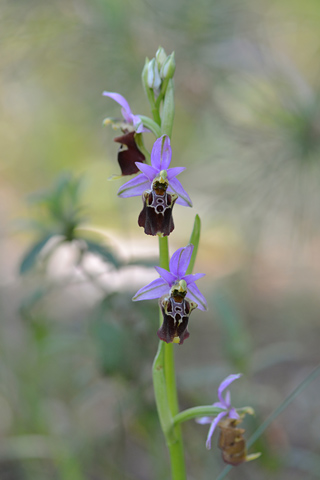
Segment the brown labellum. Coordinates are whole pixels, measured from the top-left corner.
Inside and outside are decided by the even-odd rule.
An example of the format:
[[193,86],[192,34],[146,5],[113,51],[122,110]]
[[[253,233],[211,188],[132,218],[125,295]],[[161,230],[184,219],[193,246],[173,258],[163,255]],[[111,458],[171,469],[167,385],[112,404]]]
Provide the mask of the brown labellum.
[[247,456],[246,443],[243,435],[246,429],[238,428],[237,425],[242,420],[231,419],[233,418],[228,418],[219,422],[218,425],[221,431],[220,434],[218,447],[222,450],[222,456],[224,461],[229,464],[235,466],[241,464],[247,460]]
[[123,133],[124,135],[114,138],[114,141],[121,144],[118,151],[118,162],[123,176],[127,175],[131,175],[140,172],[138,168],[135,164],[135,162],[145,162],[145,157],[141,151],[138,148],[135,141],[135,131]]
[[160,305],[163,318],[163,323],[157,333],[159,338],[167,343],[178,343],[182,345],[184,340],[190,336],[187,328],[190,314],[197,307],[196,303],[184,298],[185,294],[181,294],[177,295],[173,295],[160,298]]
[[151,191],[144,192],[143,197],[143,209],[140,214],[138,220],[139,226],[144,228],[144,232],[148,235],[158,235],[167,236],[174,230],[174,224],[172,216],[172,211],[174,204],[178,197],[176,194],[170,194],[166,192],[167,184],[158,182],[155,182]]

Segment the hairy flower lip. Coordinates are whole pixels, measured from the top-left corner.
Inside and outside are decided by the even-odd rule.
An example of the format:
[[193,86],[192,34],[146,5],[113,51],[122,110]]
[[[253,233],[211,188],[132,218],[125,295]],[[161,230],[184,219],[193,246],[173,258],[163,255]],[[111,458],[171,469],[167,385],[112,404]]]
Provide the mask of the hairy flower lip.
[[[201,293],[195,283],[199,279],[206,275],[201,273],[195,274],[186,274],[191,258],[194,246],[190,243],[188,246],[178,249],[171,257],[169,265],[169,271],[157,266],[153,267],[159,273],[160,277],[139,290],[133,298],[133,301],[138,301],[142,300],[159,298],[170,293],[172,287],[176,284],[180,285],[179,282],[183,281],[186,283],[187,293],[186,297],[197,304],[199,309],[204,311],[207,310],[207,303],[205,298]],[[185,286],[183,282],[181,286]]]
[[158,337],[163,341],[167,343],[178,343],[180,346],[190,335],[188,329],[189,318],[192,311],[198,307],[196,303],[179,296],[166,295],[160,298],[159,304],[163,318],[163,322],[157,333]]

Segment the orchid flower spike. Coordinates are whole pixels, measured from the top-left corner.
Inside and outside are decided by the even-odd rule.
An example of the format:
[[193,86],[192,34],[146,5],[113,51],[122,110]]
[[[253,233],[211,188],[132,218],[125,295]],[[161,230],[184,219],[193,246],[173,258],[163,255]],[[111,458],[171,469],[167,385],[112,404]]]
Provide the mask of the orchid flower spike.
[[132,301],[160,298],[160,306],[163,318],[163,323],[157,333],[159,338],[167,343],[177,343],[182,345],[185,339],[189,337],[188,326],[189,316],[194,309],[206,310],[207,306],[206,299],[199,290],[195,283],[199,279],[205,275],[201,273],[197,274],[186,274],[191,258],[194,246],[190,243],[187,247],[178,249],[171,258],[168,271],[160,267],[155,267],[156,271],[160,274],[160,277],[138,291]]
[[[121,111],[123,117],[126,124],[132,125],[136,133],[149,132],[149,130],[144,127],[139,115],[134,115],[132,112],[128,102],[123,96],[117,93],[104,91],[103,96],[109,97],[116,101],[122,108]],[[112,119],[108,118],[104,120],[104,124],[113,123]]]
[[167,135],[163,135],[154,142],[151,154],[151,166],[140,162],[136,162],[137,167],[142,173],[124,184],[118,191],[118,195],[123,198],[138,196],[149,190],[152,191],[153,187],[156,182],[165,184],[167,192],[169,193],[178,195],[176,202],[178,204],[191,207],[192,205],[191,199],[180,183],[175,177],[185,170],[185,167],[180,167],[168,168],[170,164],[172,155],[172,151],[169,138]]
[[169,265],[169,271],[163,268],[156,266],[154,267],[161,277],[153,281],[138,291],[133,298],[133,301],[138,301],[143,300],[160,298],[164,295],[168,295],[179,294],[185,296],[197,304],[197,308],[203,311],[207,310],[207,303],[205,298],[197,287],[195,282],[199,279],[206,275],[202,273],[194,274],[186,274],[191,258],[194,246],[190,243],[187,247],[179,248],[172,256]]
[[218,414],[215,418],[209,417],[203,417],[196,420],[198,424],[211,424],[208,434],[206,444],[207,449],[211,449],[211,439],[216,427],[223,417],[225,417],[236,420],[240,420],[240,415],[236,412],[235,408],[231,404],[231,395],[229,389],[226,393],[225,398],[223,398],[222,394],[225,389],[234,381],[242,376],[242,374],[231,374],[222,381],[218,388],[218,394],[219,402],[212,403],[214,407],[221,408],[223,411]]

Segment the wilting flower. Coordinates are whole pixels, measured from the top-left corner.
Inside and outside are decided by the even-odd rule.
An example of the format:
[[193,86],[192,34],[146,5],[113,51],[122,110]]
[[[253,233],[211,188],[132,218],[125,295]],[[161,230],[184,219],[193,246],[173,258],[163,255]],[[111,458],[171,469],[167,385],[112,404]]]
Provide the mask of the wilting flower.
[[135,132],[129,132],[125,133],[121,136],[114,138],[114,141],[121,144],[118,151],[118,162],[121,169],[122,175],[131,175],[136,173],[139,171],[136,165],[137,161],[143,162],[145,160],[145,156],[143,154],[138,148],[135,141]]
[[[141,119],[139,115],[135,115],[133,114],[127,101],[123,96],[117,93],[104,91],[103,95],[111,98],[114,100],[122,107],[121,111],[124,120],[127,126],[132,126],[134,130],[138,133],[146,132],[148,131],[143,125]],[[103,122],[108,123],[112,123],[112,120],[108,118]]]
[[192,206],[191,199],[180,183],[176,176],[186,169],[181,167],[168,168],[171,161],[172,152],[170,144],[170,140],[168,136],[164,135],[155,141],[151,154],[151,166],[137,161],[136,165],[142,173],[124,184],[118,191],[118,195],[124,198],[143,195],[143,209],[140,214],[138,221],[139,226],[144,227],[145,233],[151,235],[169,235],[174,227],[172,216],[172,209],[175,202],[184,206]]
[[136,162],[144,162],[145,157],[137,146],[135,139],[135,135],[140,133],[150,131],[144,128],[139,115],[133,115],[129,105],[125,98],[121,94],[110,92],[103,92],[103,95],[114,99],[122,108],[123,122],[118,122],[114,121],[110,118],[104,119],[104,124],[108,124],[112,123],[115,127],[121,128],[123,135],[115,138],[114,141],[121,144],[121,145],[118,151],[118,162],[121,169],[121,175],[131,175],[139,172]]
[[196,421],[201,424],[206,424],[211,423],[206,443],[207,449],[211,449],[211,438],[213,434],[216,427],[221,419],[226,416],[233,419],[239,420],[240,418],[239,414],[236,411],[231,405],[231,396],[230,391],[226,392],[225,398],[223,398],[222,393],[233,381],[241,377],[243,374],[232,374],[222,381],[218,388],[218,394],[219,402],[212,403],[214,407],[220,408],[224,411],[220,412],[213,420],[211,417],[202,417]]
[[225,398],[223,398],[222,393],[233,381],[241,377],[243,374],[232,374],[222,381],[218,388],[218,394],[219,402],[216,402],[212,405],[223,410],[215,418],[209,417],[203,417],[196,420],[199,424],[207,424],[211,423],[206,442],[207,449],[211,449],[211,439],[217,425],[220,429],[220,435],[218,445],[222,452],[222,457],[225,462],[234,466],[253,460],[259,457],[261,453],[247,455],[246,442],[243,436],[245,429],[238,427],[246,413],[254,414],[252,407],[243,407],[240,415],[231,404],[231,396],[230,391],[226,392]]
[[139,290],[133,298],[134,301],[160,298],[160,304],[164,320],[163,324],[159,330],[158,335],[160,339],[168,343],[174,342],[182,344],[189,335],[187,328],[190,313],[196,308],[203,310],[207,309],[206,299],[201,293],[195,283],[199,279],[206,275],[201,273],[195,274],[186,274],[194,247],[190,243],[187,247],[178,249],[172,256],[169,265],[169,271],[157,266],[155,268],[160,275],[160,277]]

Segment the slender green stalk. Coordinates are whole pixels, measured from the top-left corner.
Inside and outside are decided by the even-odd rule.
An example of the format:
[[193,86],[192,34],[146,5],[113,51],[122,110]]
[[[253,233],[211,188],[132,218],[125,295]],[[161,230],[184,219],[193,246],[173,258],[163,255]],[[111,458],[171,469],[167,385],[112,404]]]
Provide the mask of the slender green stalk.
[[[182,438],[181,431],[179,426],[174,427],[172,417],[179,412],[176,383],[175,375],[174,354],[174,346],[160,341],[158,352],[155,361],[153,372],[154,385],[157,405],[160,421],[166,440],[170,455],[172,478],[174,480],[186,480],[186,474]],[[163,268],[169,269],[168,237],[159,237],[159,265]],[[170,416],[170,428],[168,428],[168,419]],[[160,311],[160,322],[162,322],[162,316]],[[159,371],[163,370],[161,378]],[[155,365],[157,366],[158,372],[155,371]],[[161,379],[161,385],[159,384]]]
[[150,163],[150,154],[148,150],[146,149],[143,141],[143,137],[141,133],[139,134],[135,134],[135,141],[138,148],[144,155],[148,163]]
[[174,426],[175,426],[183,422],[190,420],[194,418],[206,416],[211,416],[213,417],[218,415],[222,410],[222,409],[215,407],[211,405],[206,405],[202,406],[199,406],[190,408],[183,411],[179,413],[174,416],[173,421]]
[[172,428],[172,415],[170,410],[167,405],[167,391],[165,374],[164,359],[164,342],[159,341],[158,349],[153,365],[153,378],[155,394],[156,403],[160,421],[161,427],[166,437],[167,443],[171,444],[175,442],[176,438],[174,432]]
[[[175,415],[173,419],[173,425],[175,426],[183,422],[199,417],[207,416],[214,417],[218,415],[223,410],[217,407],[210,405],[206,405],[200,406],[190,408],[183,411]],[[253,415],[253,411],[251,407],[244,407],[240,408],[235,409],[239,414],[244,413],[249,413],[249,409]]]
[[169,270],[169,256],[168,241],[168,237],[160,237],[159,235],[159,266],[166,269],[167,270]]
[[[254,443],[270,425],[300,393],[314,380],[320,375],[320,365],[314,369],[298,386],[274,411],[258,428],[250,438],[247,443],[248,448],[254,444]],[[225,478],[232,468],[229,464],[221,473],[216,480],[221,480]]]
[[[161,426],[165,436],[170,456],[172,480],[186,480],[186,472],[182,439],[180,425],[174,426],[173,421],[173,417],[178,414],[179,410],[176,383],[175,375],[174,354],[173,344],[167,344],[160,340],[157,354],[154,361],[153,368],[153,381],[157,408]],[[167,94],[164,99],[164,108],[161,120],[160,115],[160,101],[156,103],[152,92],[146,88],[154,122],[161,127],[161,134],[166,134],[171,137],[174,112],[173,83],[171,80],[169,99],[166,101]],[[169,260],[168,237],[159,237],[159,266],[169,270]],[[146,71],[142,74],[144,85],[146,85]],[[162,315],[160,310],[160,325],[162,322]]]

